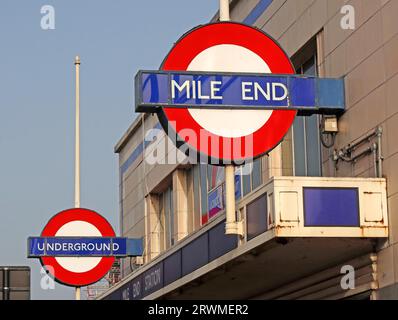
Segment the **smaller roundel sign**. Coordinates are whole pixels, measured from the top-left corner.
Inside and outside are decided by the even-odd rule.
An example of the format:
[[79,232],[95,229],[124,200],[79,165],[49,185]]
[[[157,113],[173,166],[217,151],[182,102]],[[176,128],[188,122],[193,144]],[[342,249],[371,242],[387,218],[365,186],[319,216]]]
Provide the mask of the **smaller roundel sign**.
[[[107,274],[115,260],[114,256],[98,257],[72,257],[66,256],[60,257],[48,256],[44,256],[40,258],[42,264],[56,281],[66,285],[78,287],[88,285],[97,282]],[[42,237],[115,237],[115,233],[112,227],[106,219],[96,212],[91,210],[80,208],[75,208],[63,211],[57,214],[50,219],[44,228],[41,234]]]
[[[290,128],[297,114],[297,110],[247,110],[217,109],[216,105],[211,109],[173,108],[164,107],[158,112],[159,120],[166,132],[173,137],[177,137],[179,143],[186,143],[191,150],[195,150],[200,156],[209,158],[215,164],[241,163],[247,160],[257,158],[269,152],[279,144]],[[243,24],[231,22],[221,22],[204,25],[196,28],[187,33],[177,41],[162,63],[160,70],[168,71],[249,73],[266,74],[294,74],[295,70],[288,56],[275,40],[261,30]],[[193,132],[197,135],[195,139],[187,138],[186,132]]]

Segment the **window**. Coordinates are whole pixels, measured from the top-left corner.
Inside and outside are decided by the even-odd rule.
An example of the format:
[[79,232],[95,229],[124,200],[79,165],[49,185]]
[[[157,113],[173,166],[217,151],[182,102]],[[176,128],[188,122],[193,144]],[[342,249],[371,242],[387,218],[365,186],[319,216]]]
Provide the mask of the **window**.
[[[297,176],[321,176],[321,150],[319,136],[319,115],[313,115],[304,117],[300,116],[296,118],[293,127],[293,148],[294,174]],[[318,75],[317,68],[316,39],[313,39],[299,52],[292,59],[296,67],[296,73],[306,75],[314,76]]]
[[246,167],[242,168],[242,184],[243,194],[244,196],[254,190],[262,184],[262,171],[261,158],[256,159],[252,162],[254,163],[246,164]]
[[267,211],[267,194],[263,194],[263,195],[248,204],[246,209],[247,215],[247,239],[248,241],[254,238],[267,230],[267,224],[268,226],[267,218],[267,214],[265,214]]
[[208,165],[208,192],[207,196],[208,206],[208,220],[214,217],[220,212],[224,209],[225,201],[224,189],[225,187],[225,169],[224,167]]
[[207,187],[208,189],[207,182],[207,165],[203,164],[199,164],[200,181],[200,185],[201,213],[201,221],[202,225],[206,223],[207,223],[208,219],[207,202]]
[[173,195],[173,191],[171,187],[168,187],[164,192],[159,195],[159,211],[161,215],[162,219],[161,220],[163,225],[161,230],[164,230],[163,237],[161,237],[161,247],[163,251],[169,248],[174,245],[174,216]]
[[225,187],[225,168],[220,166],[215,166],[203,164],[198,165],[199,169],[200,179],[200,184],[199,188],[201,201],[200,200],[201,208],[201,224],[203,225],[207,223],[210,219],[214,217],[220,212],[224,209],[225,197],[224,191]]
[[253,163],[252,176],[252,180],[251,182],[252,186],[252,190],[254,190],[259,187],[262,183],[262,165],[261,158],[257,158]]
[[191,168],[190,172],[190,176],[192,180],[190,183],[192,183],[193,194],[192,195],[192,204],[189,208],[189,210],[193,213],[192,220],[192,230],[196,230],[200,227],[201,223],[200,221],[201,219],[201,207],[200,186],[200,166],[196,165]]
[[[201,180],[199,185],[194,182],[194,193],[199,194],[200,192],[201,218],[201,225],[205,224],[219,213],[225,209],[225,169],[224,167],[201,164],[202,165],[195,166],[199,168],[197,175],[200,176],[193,180]],[[238,202],[242,197],[258,187],[262,184],[262,174],[261,157],[252,163],[247,165],[244,169],[241,167],[237,167],[235,171],[235,198]]]
[[251,176],[252,175],[243,173],[242,176],[242,184],[243,194],[244,196],[248,194],[251,190]]
[[224,167],[208,165],[208,176],[209,186],[209,190],[211,190],[219,186],[224,183],[225,179],[225,169]]

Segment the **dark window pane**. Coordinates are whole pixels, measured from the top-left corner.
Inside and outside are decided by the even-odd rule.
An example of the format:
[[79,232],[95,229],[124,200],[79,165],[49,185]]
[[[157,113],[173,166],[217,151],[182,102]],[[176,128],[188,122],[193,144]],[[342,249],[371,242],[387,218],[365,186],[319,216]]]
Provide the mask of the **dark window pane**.
[[293,128],[294,146],[294,152],[295,174],[297,176],[306,176],[306,149],[304,135],[304,117],[296,117]]
[[220,185],[220,186],[208,193],[208,217],[209,219],[213,217],[223,210],[224,208],[224,202],[223,198],[224,196],[223,189],[223,185]]
[[220,185],[225,181],[224,168],[224,167],[219,166],[215,166],[209,165],[208,168],[208,191],[212,190]]
[[200,164],[200,181],[201,204],[202,224],[206,223],[208,219],[207,214],[207,200],[208,202],[207,195],[207,165],[203,164]]
[[196,165],[193,169],[193,188],[194,196],[193,194],[194,208],[194,215],[195,225],[197,225],[197,221],[201,220],[200,219],[201,208],[200,201],[200,177],[199,166]]
[[319,128],[318,115],[314,115],[306,118],[305,122],[306,144],[307,148],[306,152],[307,158],[307,176],[321,176],[321,162],[319,134]]
[[267,230],[267,194],[265,194],[248,204],[246,208],[247,218],[247,237],[249,241]]
[[170,244],[173,245],[174,245],[175,241],[174,236],[174,211],[173,194],[173,189],[170,189],[169,193],[170,213]]
[[208,191],[214,188],[216,186],[214,185],[213,187],[212,182],[212,172],[214,167],[215,169],[215,166],[209,165],[207,167],[207,175],[208,187]]
[[256,189],[258,187],[262,184],[262,180],[261,163],[261,158],[257,158],[253,163],[252,180],[252,190]]
[[[241,171],[240,169],[235,171],[235,200],[237,201],[241,199],[242,197],[242,180]],[[224,197],[224,202],[225,200],[225,195]],[[225,188],[224,189],[225,191]]]
[[243,189],[243,194],[244,196],[248,194],[251,190],[251,181],[250,173],[243,171],[248,171],[246,170],[241,171],[245,174],[242,175]]
[[164,211],[165,217],[166,237],[166,248],[169,248],[171,245],[171,231],[170,212],[170,197],[169,195],[170,191],[168,188],[164,193]]
[[307,75],[316,76],[317,72],[316,71],[316,66],[315,61],[316,57],[314,56],[307,61],[307,62],[303,64],[302,70],[303,74]]

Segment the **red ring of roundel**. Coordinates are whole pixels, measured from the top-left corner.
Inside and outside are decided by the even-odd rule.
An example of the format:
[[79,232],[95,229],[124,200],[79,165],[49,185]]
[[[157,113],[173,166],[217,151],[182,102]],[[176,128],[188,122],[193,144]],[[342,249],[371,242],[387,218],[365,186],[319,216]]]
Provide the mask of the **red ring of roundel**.
[[[243,24],[227,22],[221,22],[205,25],[197,28],[184,35],[174,46],[165,59],[161,67],[162,70],[187,70],[190,63],[199,53],[208,48],[216,45],[227,44],[242,46],[257,54],[267,63],[272,73],[281,74],[294,74],[294,69],[288,56],[272,38],[260,30]],[[296,111],[274,110],[269,120],[259,129],[253,133],[253,154],[246,154],[246,159],[259,157],[270,151],[279,144],[291,126],[297,113]],[[163,115],[167,118],[167,121],[177,133],[184,129],[193,129],[197,133],[205,129],[198,124],[190,114],[188,109],[162,108]],[[239,161],[245,160],[238,157],[228,157],[223,155],[223,145],[233,146],[234,139],[239,139],[241,148],[236,155],[244,154],[245,146],[245,137],[235,138],[227,138],[212,134],[206,130],[206,134],[219,140],[218,154],[213,155],[208,148],[200,145],[198,149],[186,141],[190,147],[213,159]],[[164,127],[168,125],[161,123]]]
[[[54,269],[54,273],[49,269],[46,270],[51,273],[55,280],[66,285],[79,287],[88,285],[96,282],[103,278],[110,269],[115,259],[114,257],[102,257],[100,262],[90,271],[79,273],[72,272],[64,268],[56,261],[55,257],[41,257],[41,262],[43,266],[50,266]],[[96,212],[91,210],[80,208],[75,208],[73,209],[65,210],[52,217],[48,222],[44,228],[41,235],[43,237],[53,237],[60,228],[67,223],[73,221],[84,221],[93,224],[101,233],[105,237],[115,237],[115,233],[112,227],[106,219]]]

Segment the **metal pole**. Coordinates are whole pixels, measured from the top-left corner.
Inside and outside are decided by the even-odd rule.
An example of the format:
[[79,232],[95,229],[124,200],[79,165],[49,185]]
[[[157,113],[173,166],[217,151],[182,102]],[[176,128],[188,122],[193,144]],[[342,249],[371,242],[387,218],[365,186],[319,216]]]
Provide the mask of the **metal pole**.
[[234,165],[227,165],[225,168],[226,193],[226,225],[225,234],[237,234],[237,227],[235,209],[235,181],[234,174],[235,170]]
[[10,300],[10,271],[7,267],[3,269],[3,300]]
[[[236,234],[237,232],[236,216],[235,211],[235,169],[234,165],[227,165],[225,168],[226,192],[226,229],[225,234]],[[230,21],[229,0],[220,0],[219,3],[220,7],[219,14],[219,21]]]
[[[80,57],[76,55],[75,59],[76,79],[75,84],[76,82],[76,88],[75,93],[76,99],[75,103],[76,107],[75,114],[75,208],[80,208]],[[81,297],[81,291],[80,287],[75,287],[75,299],[80,301]]]
[[219,15],[219,20],[222,21],[230,21],[229,3],[229,0],[220,0],[219,2],[220,6]]

